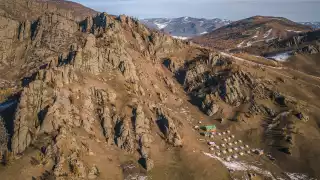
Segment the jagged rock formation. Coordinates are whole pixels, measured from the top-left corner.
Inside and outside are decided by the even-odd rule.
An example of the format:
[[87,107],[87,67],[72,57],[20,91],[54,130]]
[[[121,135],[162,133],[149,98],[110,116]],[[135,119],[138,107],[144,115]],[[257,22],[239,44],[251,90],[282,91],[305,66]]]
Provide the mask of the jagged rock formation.
[[295,51],[299,53],[304,53],[315,54],[320,52],[319,40],[320,38],[320,31],[318,30],[314,31],[313,31],[305,33],[301,33],[284,40],[270,45],[270,48],[276,49],[277,51],[286,50],[291,50]]
[[174,120],[165,112],[161,109],[157,109],[157,113],[158,119],[157,121],[158,125],[168,142],[174,146],[182,146],[183,144],[182,139],[178,131],[178,127],[175,124]]
[[[224,117],[225,108],[232,112],[239,111],[240,116],[246,120],[253,117],[274,119],[266,122],[272,128],[262,131],[268,141],[274,140],[276,136],[267,136],[285,127],[290,129],[291,123],[277,119],[276,115],[282,112],[278,109],[294,110],[292,114],[302,120],[310,119],[305,108],[299,109],[297,103],[285,94],[275,91],[276,80],[263,79],[240,65],[212,50],[190,44],[150,30],[143,26],[135,19],[123,15],[118,17],[103,13],[78,20],[72,16],[54,11],[41,14],[34,21],[17,19],[10,16],[0,16],[3,21],[0,37],[2,44],[0,50],[1,73],[5,73],[3,87],[14,87],[21,92],[12,98],[18,103],[16,109],[12,109],[15,113],[6,118],[6,125],[9,135],[9,155],[17,158],[16,162],[30,162],[33,169],[47,170],[33,174],[22,172],[34,178],[43,179],[106,179],[110,177],[117,179],[127,179],[131,177],[138,177],[159,165],[166,166],[165,160],[178,158],[180,162],[191,163],[183,158],[190,157],[202,161],[193,147],[193,143],[201,149],[203,144],[197,142],[195,133],[187,132],[196,119],[202,118],[203,114],[199,111],[188,107],[192,106],[188,101],[197,106],[212,119],[216,117],[232,120],[233,116]],[[280,141],[281,146],[295,149],[292,145],[288,146]],[[249,104],[245,111],[235,110]],[[131,165],[128,161],[138,162],[142,165]],[[288,131],[287,138],[294,137],[293,133]],[[235,126],[243,122],[234,122]],[[311,123],[315,117],[310,116]],[[140,171],[139,166],[146,169]],[[184,173],[186,169],[182,165]]]
[[4,154],[7,149],[8,136],[6,128],[4,122],[4,121],[0,116],[0,157]]
[[261,111],[260,107],[256,107],[255,100],[269,98],[270,90],[262,83],[250,73],[239,70],[239,67],[228,60],[218,55],[214,55],[210,53],[201,57],[199,61],[189,63],[184,67],[176,72],[178,78],[184,86],[186,91],[192,96],[195,105],[198,105],[208,116],[212,116],[220,110],[218,101],[223,101],[229,105],[236,106],[247,103],[252,103],[253,111]]
[[[91,137],[97,137],[103,136],[108,146],[115,145],[128,153],[135,154],[137,149],[144,162],[143,166],[149,171],[155,166],[151,156],[150,149],[153,139],[151,132],[150,117],[146,117],[143,108],[143,104],[135,103],[135,108],[130,104],[119,105],[119,100],[133,92],[133,95],[146,95],[137,70],[138,59],[142,58],[154,63],[165,57],[176,49],[183,48],[186,44],[178,40],[174,40],[168,36],[155,32],[150,31],[135,20],[126,16],[117,17],[102,13],[94,17],[87,17],[84,21],[78,22],[70,17],[59,14],[47,12],[35,21],[28,21],[20,22],[6,17],[2,17],[6,27],[1,34],[3,39],[10,39],[6,42],[2,41],[2,46],[11,50],[2,49],[0,62],[3,66],[11,69],[23,64],[22,70],[18,73],[13,72],[5,78],[12,79],[20,76],[31,74],[25,72],[36,72],[26,80],[15,115],[10,148],[14,155],[21,154],[32,144],[36,142],[41,136],[48,136],[51,141],[43,147],[52,152],[40,156],[50,159],[55,159],[55,165],[51,175],[57,178],[68,176],[93,179],[98,176],[98,170],[87,166],[82,160],[83,153],[92,153],[90,149],[74,135],[78,133],[75,129],[81,129]],[[109,73],[122,75],[118,83],[128,86],[128,92],[119,96],[118,92],[107,83],[108,79],[103,78],[102,74]],[[167,135],[168,142],[178,147],[182,144],[181,139],[174,125],[171,121]],[[172,80],[164,78],[164,81],[172,93],[176,91]],[[121,112],[122,107],[131,106],[131,111]],[[89,85],[87,81],[103,83],[101,85],[94,83]],[[164,93],[159,88],[157,91],[162,97]],[[9,63],[8,58],[13,56],[13,60]],[[71,135],[71,139],[67,139],[67,135]]]
[[268,142],[269,145],[272,146],[285,153],[290,154],[292,153],[292,147],[294,144],[295,130],[296,132],[295,124],[295,120],[293,116],[292,111],[286,111],[279,114],[275,117],[270,119],[266,128],[266,138]]

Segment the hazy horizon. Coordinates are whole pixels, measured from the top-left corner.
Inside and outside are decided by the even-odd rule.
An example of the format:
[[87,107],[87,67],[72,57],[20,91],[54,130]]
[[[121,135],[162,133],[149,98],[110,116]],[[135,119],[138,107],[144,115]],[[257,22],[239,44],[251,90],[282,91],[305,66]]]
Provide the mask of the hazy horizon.
[[284,17],[297,22],[305,22],[320,21],[320,1],[310,0],[257,0],[199,0],[195,1],[181,0],[118,0],[72,0],[101,12],[105,12],[116,15],[123,14],[136,17],[140,19],[147,18],[173,18],[186,16],[200,18],[219,18],[231,20],[237,20],[257,15],[268,16],[273,16]]

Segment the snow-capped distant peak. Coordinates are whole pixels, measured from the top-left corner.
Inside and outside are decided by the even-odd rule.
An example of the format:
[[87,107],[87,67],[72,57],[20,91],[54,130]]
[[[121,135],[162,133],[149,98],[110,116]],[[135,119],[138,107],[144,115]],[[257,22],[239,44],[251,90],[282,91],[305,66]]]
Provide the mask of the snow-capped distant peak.
[[163,29],[163,28],[167,27],[168,23],[169,22],[164,23],[154,22],[154,23],[159,29]]
[[178,39],[185,40],[190,39],[188,37],[178,36],[172,36],[173,38]]
[[175,18],[158,18],[146,19],[142,21],[144,24],[151,28],[157,29],[176,37],[185,39],[185,37],[190,38],[197,36],[201,36],[201,35],[209,33],[216,29],[221,27],[230,23],[230,21],[220,19],[216,18],[216,19],[195,18],[187,16],[181,16],[183,17]]

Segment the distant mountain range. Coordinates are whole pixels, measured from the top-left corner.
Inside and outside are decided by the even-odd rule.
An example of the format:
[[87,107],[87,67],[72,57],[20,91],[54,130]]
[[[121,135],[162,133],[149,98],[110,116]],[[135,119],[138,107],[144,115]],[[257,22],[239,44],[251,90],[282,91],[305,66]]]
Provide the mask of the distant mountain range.
[[[141,22],[150,28],[157,29],[155,30],[160,30],[171,35],[176,38],[183,39],[187,39],[192,38],[197,36],[201,36],[210,33],[215,30],[221,27],[229,24],[233,22],[230,20],[222,19],[218,18],[210,19],[201,18],[187,17],[181,17],[179,18],[158,18],[142,19]],[[314,29],[320,29],[320,22],[300,22],[296,24],[298,24],[307,25],[305,26],[310,26]]]
[[154,28],[155,29],[160,30],[173,36],[174,37],[182,39],[186,39],[205,34],[211,32],[216,29],[231,23],[231,21],[217,18],[213,19],[196,18],[190,17],[181,17],[179,18],[159,18],[145,19],[141,20],[142,23],[146,25],[150,28]]
[[320,22],[299,22],[304,25],[310,26],[315,29],[320,29]]

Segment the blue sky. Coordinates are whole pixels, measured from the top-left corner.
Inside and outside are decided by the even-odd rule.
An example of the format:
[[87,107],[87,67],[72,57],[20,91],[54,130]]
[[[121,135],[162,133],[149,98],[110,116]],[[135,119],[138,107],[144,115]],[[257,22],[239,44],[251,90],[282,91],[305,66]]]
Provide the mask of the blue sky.
[[72,0],[99,11],[103,11],[114,15],[124,14],[140,18],[167,17],[178,17],[185,16],[209,18],[213,18],[215,17],[233,20],[237,20],[256,15],[264,15],[285,17],[295,21],[320,21],[320,0]]

